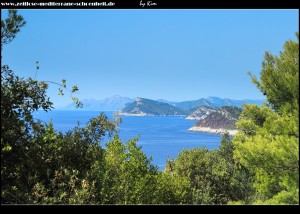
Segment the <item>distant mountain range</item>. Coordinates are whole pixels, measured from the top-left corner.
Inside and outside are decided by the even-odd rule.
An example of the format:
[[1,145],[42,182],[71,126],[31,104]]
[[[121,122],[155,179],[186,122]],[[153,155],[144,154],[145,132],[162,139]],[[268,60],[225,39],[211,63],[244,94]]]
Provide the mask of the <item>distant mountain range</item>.
[[224,106],[231,106],[242,107],[244,103],[250,104],[254,104],[261,105],[263,102],[263,100],[252,100],[248,99],[242,100],[236,100],[225,98],[224,99],[217,97],[209,97],[207,98],[203,98],[196,100],[191,101],[175,102],[166,102],[168,103],[184,110],[188,110],[196,107],[203,106],[216,107],[218,108]]
[[81,109],[76,109],[74,104],[72,103],[64,107],[58,109],[61,110],[76,110],[97,111],[113,111],[122,110],[126,105],[126,104],[134,101],[134,99],[118,96],[120,95],[115,95],[115,96],[103,99],[103,100],[90,99],[86,99],[82,100],[83,106],[83,108]]
[[[236,119],[237,120],[239,115],[241,112],[241,108],[235,106],[231,106],[232,102],[228,102],[229,106],[225,106],[219,107],[216,105],[205,105],[201,102],[195,101],[197,102],[190,101],[189,105],[191,109],[184,108],[180,108],[183,102],[179,105],[169,104],[165,102],[161,102],[144,98],[137,98],[132,102],[125,105],[127,106],[121,110],[120,115],[131,116],[177,116],[181,115],[188,116],[187,119],[203,121],[205,125],[207,123],[206,119],[207,117],[209,122],[213,118],[217,118],[222,120],[220,126],[224,125],[225,123],[233,127],[232,121]],[[194,107],[195,102],[201,106]],[[228,122],[230,117],[230,121],[232,122]],[[185,104],[189,102],[184,102]]]
[[[251,100],[247,99],[243,100],[236,100],[224,98],[214,97],[209,97],[207,98],[203,98],[196,100],[191,101],[175,102],[164,100],[163,99],[157,100],[153,100],[142,98],[143,100],[147,100],[146,102],[156,109],[158,105],[162,105],[162,114],[166,113],[165,107],[166,107],[163,103],[170,105],[177,108],[172,108],[174,112],[183,113],[187,115],[191,113],[196,110],[200,106],[205,106],[213,108],[219,108],[223,106],[232,106],[241,107],[244,103],[261,105],[263,102],[263,100]],[[126,104],[137,102],[133,99],[117,95],[112,97],[101,100],[92,99],[88,99],[82,100],[83,108],[77,110],[100,111],[119,111],[123,110],[126,106]],[[73,103],[58,109],[61,110],[76,110],[75,106]],[[161,104],[155,104],[152,102],[157,102]],[[130,111],[127,107],[126,111]],[[170,112],[172,113],[172,109]]]
[[[100,111],[119,111],[119,115],[128,116],[187,116],[186,119],[194,120],[198,121],[188,130],[193,131],[207,132],[221,134],[228,131],[233,136],[236,132],[235,124],[242,110],[243,103],[262,105],[263,100],[248,100],[250,99],[240,100],[224,99],[217,97],[202,98],[197,100],[180,102],[175,102],[159,99],[161,100],[154,100],[138,97],[134,99],[118,96],[115,96],[101,100],[90,99],[82,100],[84,108],[79,110]],[[60,110],[71,110],[75,109],[75,104],[70,104]]]

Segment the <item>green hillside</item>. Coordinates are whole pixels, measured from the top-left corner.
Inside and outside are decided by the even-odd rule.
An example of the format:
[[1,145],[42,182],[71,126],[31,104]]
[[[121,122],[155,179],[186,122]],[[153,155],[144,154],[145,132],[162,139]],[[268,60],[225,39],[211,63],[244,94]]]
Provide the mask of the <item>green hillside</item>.
[[174,106],[165,103],[152,100],[143,98],[136,98],[134,102],[130,103],[127,104],[125,108],[123,108],[122,113],[133,114],[145,114],[151,116],[170,116],[187,115],[186,112]]

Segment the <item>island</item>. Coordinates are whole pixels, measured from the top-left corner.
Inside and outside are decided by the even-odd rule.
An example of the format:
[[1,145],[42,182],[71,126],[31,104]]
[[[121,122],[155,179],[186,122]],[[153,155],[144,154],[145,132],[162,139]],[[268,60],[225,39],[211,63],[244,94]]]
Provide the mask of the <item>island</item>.
[[123,108],[119,115],[128,116],[186,116],[187,114],[185,111],[167,103],[157,101],[144,98],[137,97],[133,102],[126,104],[125,108]]
[[197,121],[194,126],[189,129],[191,131],[195,131],[212,133],[217,134],[223,134],[227,132],[229,135],[233,135],[237,133],[237,131],[235,123],[237,122],[242,111],[242,109],[234,106],[224,106],[218,109],[213,108],[209,107],[203,107],[201,106],[194,112],[185,119],[193,119],[197,120]]

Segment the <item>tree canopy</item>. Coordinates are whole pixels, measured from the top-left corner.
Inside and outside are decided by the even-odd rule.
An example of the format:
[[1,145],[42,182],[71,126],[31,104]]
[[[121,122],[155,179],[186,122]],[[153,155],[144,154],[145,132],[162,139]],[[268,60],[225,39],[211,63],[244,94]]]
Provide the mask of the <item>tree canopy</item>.
[[239,132],[234,139],[234,144],[235,148],[234,153],[235,160],[255,174],[255,181],[253,186],[256,192],[255,196],[256,198],[255,203],[280,204],[299,204],[299,36],[297,32],[297,42],[289,40],[284,45],[283,52],[280,52],[280,56],[278,57],[267,52],[263,61],[260,82],[255,76],[251,75],[253,81],[257,86],[266,96],[269,104],[262,107],[252,105],[246,105],[238,123]]

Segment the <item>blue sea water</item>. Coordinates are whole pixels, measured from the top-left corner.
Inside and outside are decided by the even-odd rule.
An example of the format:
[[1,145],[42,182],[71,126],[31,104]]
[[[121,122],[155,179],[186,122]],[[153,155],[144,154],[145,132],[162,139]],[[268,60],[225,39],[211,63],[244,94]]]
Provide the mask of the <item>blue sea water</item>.
[[[188,128],[192,127],[195,122],[196,121],[186,120],[184,116],[144,117],[140,117],[122,116],[122,122],[119,127],[120,138],[124,142],[140,135],[137,145],[142,146],[142,149],[148,157],[152,156],[152,163],[158,166],[161,171],[165,167],[167,158],[176,158],[179,152],[184,149],[188,149],[205,146],[208,150],[219,148],[221,137],[220,135],[188,131]],[[90,119],[97,116],[101,112],[93,111],[71,111],[53,110],[55,111],[46,112],[40,111],[34,114],[34,118],[39,119],[45,122],[49,122],[51,118],[55,128],[55,129],[64,132],[69,130],[76,126],[79,122],[82,127],[84,127]],[[113,118],[113,112],[105,112],[109,118]],[[103,147],[107,140],[106,138],[105,142],[101,142]]]

